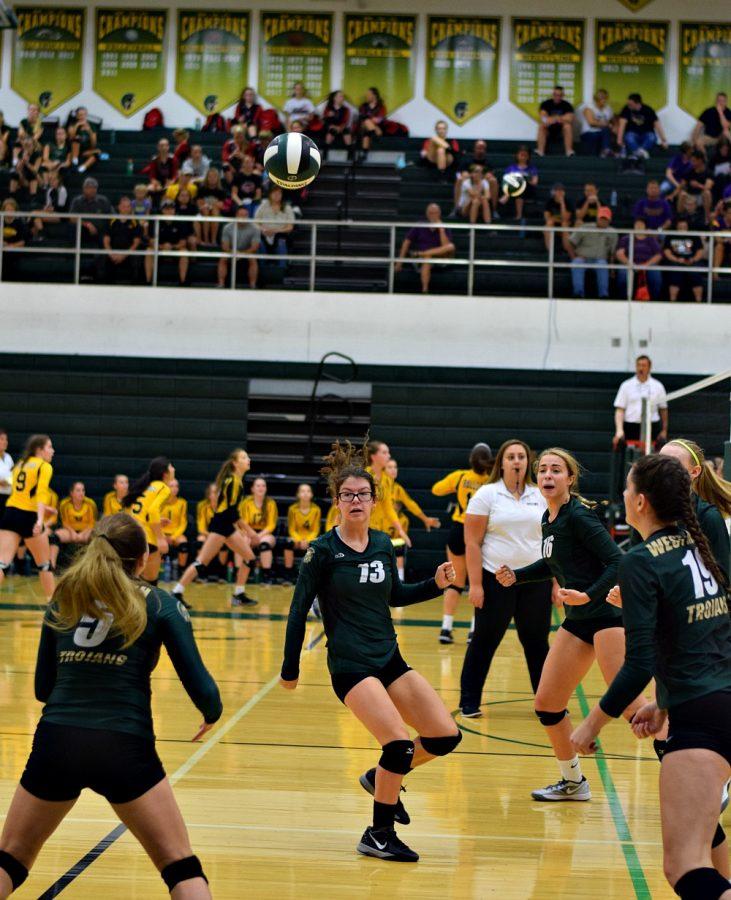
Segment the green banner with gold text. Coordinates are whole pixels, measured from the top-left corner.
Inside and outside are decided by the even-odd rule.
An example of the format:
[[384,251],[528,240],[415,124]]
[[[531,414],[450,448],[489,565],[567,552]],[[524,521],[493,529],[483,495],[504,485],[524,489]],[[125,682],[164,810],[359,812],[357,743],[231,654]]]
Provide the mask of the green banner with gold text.
[[495,103],[498,97],[498,84],[500,20],[496,18],[439,16],[429,16],[427,23],[427,47],[426,98],[457,124],[464,123]]
[[291,95],[293,82],[300,81],[304,83],[308,97],[316,104],[325,98],[330,89],[330,65],[332,38],[332,13],[300,13],[262,12],[260,22],[258,94],[280,110]]
[[18,28],[14,35],[12,61],[11,88],[28,102],[39,103],[43,115],[49,113],[80,91],[82,86],[82,64],[85,11],[80,8],[16,6],[14,10],[18,20]]
[[414,49],[416,17],[382,14],[346,14],[345,19],[344,52],[344,90],[350,102],[357,106],[363,102],[366,90],[372,86],[377,86],[389,113],[412,99],[414,91],[415,56]]
[[128,117],[163,93],[165,84],[165,39],[167,16],[166,10],[155,10],[112,8],[97,8],[96,14],[94,90],[123,115]]
[[731,92],[731,23],[700,23],[680,22],[680,29],[678,102],[680,106],[696,118],[708,107],[714,105],[717,92]]
[[637,92],[641,94],[644,103],[657,110],[665,106],[667,99],[667,74],[669,27],[668,22],[597,20],[595,44],[595,88],[608,90],[611,106],[618,113],[623,107],[629,93]]

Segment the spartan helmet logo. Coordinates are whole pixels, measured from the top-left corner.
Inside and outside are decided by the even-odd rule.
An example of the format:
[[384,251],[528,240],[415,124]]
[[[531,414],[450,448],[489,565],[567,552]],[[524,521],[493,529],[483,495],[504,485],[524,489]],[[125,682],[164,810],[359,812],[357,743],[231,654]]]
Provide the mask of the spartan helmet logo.
[[210,113],[214,111],[217,105],[218,99],[217,95],[209,94],[204,100],[204,106],[206,110]]
[[52,97],[52,91],[43,91],[39,96],[38,101],[41,109],[48,109],[51,103]]
[[468,101],[458,101],[454,106],[454,113],[456,118],[461,120],[465,118],[467,114],[468,110]]
[[135,93],[127,93],[122,96],[121,100],[121,104],[123,109],[127,110],[131,109],[135,101]]

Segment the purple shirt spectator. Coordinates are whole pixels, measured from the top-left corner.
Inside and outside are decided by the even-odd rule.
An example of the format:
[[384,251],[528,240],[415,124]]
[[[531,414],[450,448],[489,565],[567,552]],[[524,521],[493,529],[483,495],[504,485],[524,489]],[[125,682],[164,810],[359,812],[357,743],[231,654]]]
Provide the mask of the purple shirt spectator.
[[528,180],[539,175],[538,168],[534,165],[530,164],[526,166],[522,166],[517,163],[513,163],[504,170],[504,174],[515,173],[523,175]]
[[632,211],[633,219],[642,218],[646,223],[648,230],[655,230],[663,226],[664,223],[673,220],[673,210],[669,202],[661,197],[654,199],[645,197],[638,200],[634,205]]
[[[639,241],[635,234],[633,262],[636,265],[643,265],[654,256],[662,253],[662,249],[658,241],[650,235]],[[624,250],[629,258],[629,253],[630,235],[623,235],[620,239],[617,246],[617,251]]]
[[722,199],[725,200],[729,198],[731,198],[731,184],[728,184],[724,190],[722,195]]
[[[410,241],[412,250],[419,252],[425,251],[439,247],[441,243],[439,233],[439,227],[423,225],[411,228],[406,235],[406,240]],[[449,229],[445,229],[445,233],[448,240],[452,242],[452,237]]]
[[687,179],[692,170],[692,165],[690,161],[690,158],[684,159],[682,153],[679,153],[672,157],[668,167],[672,172],[677,181],[681,181]]

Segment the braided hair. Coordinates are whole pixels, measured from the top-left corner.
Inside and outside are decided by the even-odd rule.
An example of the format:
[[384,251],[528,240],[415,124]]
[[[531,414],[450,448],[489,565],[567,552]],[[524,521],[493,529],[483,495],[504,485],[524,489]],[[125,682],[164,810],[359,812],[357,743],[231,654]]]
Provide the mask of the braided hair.
[[717,562],[706,537],[697,519],[692,499],[690,475],[677,458],[656,454],[641,457],[633,466],[630,475],[637,493],[645,495],[659,520],[664,523],[677,523],[686,529],[696,545],[706,567],[720,585],[727,586],[727,579]]
[[321,468],[320,473],[327,481],[331,496],[336,499],[341,486],[347,478],[352,477],[365,479],[369,484],[375,501],[377,493],[377,488],[374,478],[366,468],[370,461],[369,448],[370,443],[376,443],[376,451],[381,442],[368,442],[368,438],[361,448],[355,447],[348,439],[341,444],[339,441],[333,442],[330,454],[322,459],[326,464]]

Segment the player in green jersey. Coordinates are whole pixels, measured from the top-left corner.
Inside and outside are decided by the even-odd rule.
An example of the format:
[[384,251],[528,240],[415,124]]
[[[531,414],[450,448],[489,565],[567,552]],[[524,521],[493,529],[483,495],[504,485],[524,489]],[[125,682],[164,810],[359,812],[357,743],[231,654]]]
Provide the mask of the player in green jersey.
[[656,454],[639,460],[629,472],[624,498],[627,522],[641,533],[644,543],[633,548],[620,562],[619,578],[627,640],[626,660],[607,692],[570,738],[576,750],[593,753],[599,732],[653,676],[657,686],[657,699],[641,708],[633,717],[633,730],[639,738],[657,734],[668,719],[668,736],[661,766],[660,793],[665,875],[677,894],[685,900],[731,900],[730,882],[712,867],[711,849],[718,813],[718,797],[731,772],[731,621],[729,617],[727,581],[698,522],[692,505],[690,476],[677,459]]
[[[496,571],[496,579],[504,586],[555,578],[560,586],[556,596],[564,604],[566,616],[551,645],[535,696],[535,711],[550,740],[561,771],[561,778],[557,783],[531,792],[532,799],[542,801],[584,801],[592,799],[589,785],[581,770],[580,761],[570,742],[571,726],[566,704],[596,658],[606,683],[610,683],[624,661],[624,637],[621,612],[606,601],[607,593],[614,584],[621,553],[591,506],[578,495],[579,464],[574,457],[562,448],[549,448],[541,453],[536,463],[538,487],[548,506],[542,520],[542,559],[514,572],[505,565]],[[623,713],[628,720],[645,701],[638,696]]]
[[[331,494],[341,513],[341,524],[312,542],[303,559],[289,615],[281,676],[282,686],[291,690],[298,686],[299,662],[308,613],[314,598],[318,596],[325,633],[328,639],[328,664],[335,693],[384,748],[377,767],[361,775],[360,784],[374,796],[373,825],[366,829],[357,848],[360,853],[386,860],[414,862],[420,857],[396,837],[394,822],[408,825],[409,817],[399,799],[403,777],[413,769],[456,748],[462,735],[433,687],[401,658],[389,607],[400,607],[435,598],[455,579],[454,567],[448,562],[438,566],[434,577],[414,585],[400,582],[393,547],[387,533],[369,528],[370,517],[376,503],[376,484],[361,455],[349,443],[344,449],[336,443],[326,468]],[[407,724],[416,729],[420,735],[411,741]]]
[[220,718],[222,707],[218,689],[199,656],[186,607],[169,595],[139,580],[148,559],[147,537],[141,524],[124,512],[99,521],[90,542],[60,580],[43,622],[35,679],[36,698],[45,703],[29,757],[6,818],[0,842],[0,898],[5,898],[23,883],[40,850],[76,802],[83,788],[88,787],[105,797],[119,817],[142,844],[176,900],[203,900],[211,896],[199,859],[193,855],[187,831],[155,746],[150,701],[150,678],[164,644],[185,689],[205,719],[194,739],[198,739]]

